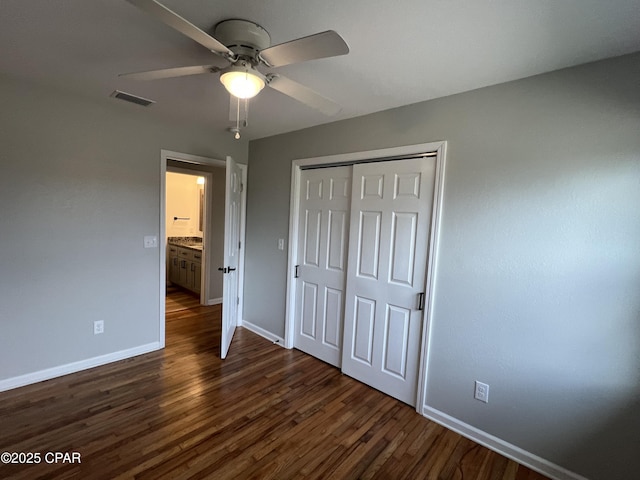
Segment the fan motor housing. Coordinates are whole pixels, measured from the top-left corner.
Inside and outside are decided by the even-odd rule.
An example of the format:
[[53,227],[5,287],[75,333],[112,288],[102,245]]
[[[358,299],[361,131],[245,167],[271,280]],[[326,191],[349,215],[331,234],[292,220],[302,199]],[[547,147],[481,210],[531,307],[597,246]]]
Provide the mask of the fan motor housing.
[[252,58],[257,58],[258,52],[271,46],[271,39],[269,33],[261,26],[253,22],[240,19],[230,19],[218,23],[214,28],[214,37],[237,55],[242,56],[248,56]]

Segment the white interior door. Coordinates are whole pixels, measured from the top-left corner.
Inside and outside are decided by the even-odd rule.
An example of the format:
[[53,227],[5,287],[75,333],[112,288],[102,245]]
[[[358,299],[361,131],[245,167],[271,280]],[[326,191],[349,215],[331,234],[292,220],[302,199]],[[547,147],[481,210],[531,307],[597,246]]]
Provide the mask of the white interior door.
[[413,159],[353,165],[353,173],[348,270],[345,308],[344,343],[342,359],[343,372],[406,403],[415,406],[417,391],[429,233],[435,180],[436,158]]
[[341,362],[343,326],[344,296],[346,276],[351,184],[351,166],[304,170],[301,173],[300,204],[298,222],[298,257],[296,269],[296,293],[294,347],[339,367]]
[[239,274],[238,270],[240,247],[241,212],[242,200],[242,172],[240,168],[231,157],[227,157],[226,164],[225,224],[224,247],[224,264],[221,268],[224,274],[223,287],[223,299],[221,345],[221,358],[226,358],[238,321],[238,282]]

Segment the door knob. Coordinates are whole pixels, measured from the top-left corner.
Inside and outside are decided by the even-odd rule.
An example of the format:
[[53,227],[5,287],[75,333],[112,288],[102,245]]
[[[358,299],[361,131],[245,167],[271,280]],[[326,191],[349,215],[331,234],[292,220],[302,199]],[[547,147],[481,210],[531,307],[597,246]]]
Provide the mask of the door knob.
[[227,271],[230,272],[237,270],[235,269],[237,268],[227,267]]
[[222,271],[225,275],[227,272],[227,268],[220,267],[219,269],[218,267],[218,271]]

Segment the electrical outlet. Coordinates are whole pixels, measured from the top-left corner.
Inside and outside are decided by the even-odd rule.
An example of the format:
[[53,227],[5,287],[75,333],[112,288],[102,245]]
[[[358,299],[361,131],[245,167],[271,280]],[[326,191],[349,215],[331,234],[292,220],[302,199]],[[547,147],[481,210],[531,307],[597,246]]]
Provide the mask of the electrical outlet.
[[94,321],[94,335],[96,335],[104,333],[104,321],[102,320],[97,320],[99,321]]
[[489,395],[489,385],[475,380],[475,391],[474,398],[485,403],[488,403]]

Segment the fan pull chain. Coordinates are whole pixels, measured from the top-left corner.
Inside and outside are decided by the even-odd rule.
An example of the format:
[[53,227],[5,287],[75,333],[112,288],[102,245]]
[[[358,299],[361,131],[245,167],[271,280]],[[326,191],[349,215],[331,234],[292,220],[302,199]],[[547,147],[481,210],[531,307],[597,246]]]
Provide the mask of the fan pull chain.
[[236,128],[235,135],[234,136],[236,140],[240,138],[240,124],[239,126],[240,120],[240,99],[241,98],[237,97],[237,107],[236,124]]
[[[228,129],[233,133],[236,140],[240,139],[240,132],[241,128],[240,123],[240,97],[235,97],[237,102],[236,107],[236,124],[234,128]],[[244,99],[244,117],[242,123],[242,128],[248,127],[248,99]]]

